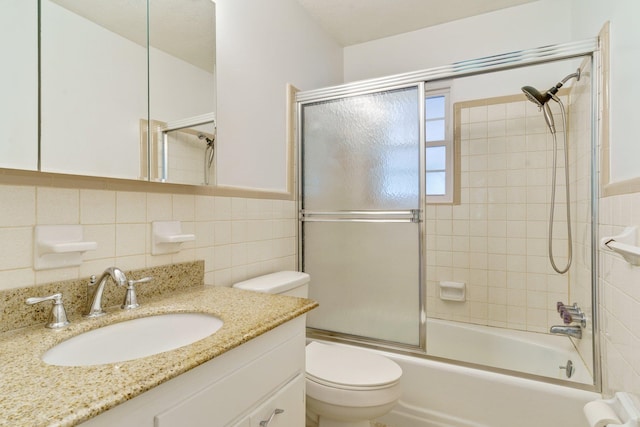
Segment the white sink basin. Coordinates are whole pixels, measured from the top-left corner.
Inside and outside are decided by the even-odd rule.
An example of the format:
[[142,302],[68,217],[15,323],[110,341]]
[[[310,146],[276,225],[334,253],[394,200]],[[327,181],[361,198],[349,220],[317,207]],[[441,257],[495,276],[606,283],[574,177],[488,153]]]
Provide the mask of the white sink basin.
[[83,333],[60,343],[43,354],[42,359],[46,364],[62,366],[86,366],[122,362],[152,355],[171,350],[196,342],[213,334],[222,327],[223,321],[214,316],[200,313],[174,313],[134,319],[106,326]]

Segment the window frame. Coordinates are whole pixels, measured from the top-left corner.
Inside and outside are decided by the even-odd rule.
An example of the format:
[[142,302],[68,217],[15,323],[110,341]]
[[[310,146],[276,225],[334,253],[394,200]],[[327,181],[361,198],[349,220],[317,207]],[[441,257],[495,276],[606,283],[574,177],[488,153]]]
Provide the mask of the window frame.
[[[453,126],[453,106],[451,100],[451,80],[441,82],[425,83],[425,90],[424,98],[425,106],[425,115],[423,118],[425,125],[425,137],[423,142],[425,147],[425,200],[426,204],[454,204],[456,200],[455,189],[456,176],[455,165],[455,160],[456,154],[455,150]],[[445,193],[442,195],[431,195],[427,194],[427,174],[431,171],[426,168],[426,159],[428,148],[433,147],[445,147],[446,156],[445,161]],[[428,98],[437,97],[444,96],[444,110],[445,134],[443,140],[431,141],[427,141],[426,132],[427,125],[428,120],[426,114],[426,102]],[[433,169],[432,171],[442,171]]]

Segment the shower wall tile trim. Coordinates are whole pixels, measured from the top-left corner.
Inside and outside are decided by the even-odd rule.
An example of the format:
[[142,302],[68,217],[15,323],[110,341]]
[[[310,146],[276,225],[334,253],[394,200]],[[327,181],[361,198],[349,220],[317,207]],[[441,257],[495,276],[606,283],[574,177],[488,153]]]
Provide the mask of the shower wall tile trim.
[[[296,268],[296,237],[297,229],[295,201],[181,194],[117,191],[23,185],[0,185],[0,220],[0,289],[7,289],[95,275],[112,265],[125,269],[136,269],[178,262],[205,260],[205,283],[228,286],[237,281],[265,273]],[[82,265],[78,267],[33,271],[33,226],[46,224],[83,224],[84,238],[98,243],[98,249],[84,253]],[[151,222],[157,220],[181,220],[184,233],[196,234],[196,241],[184,243],[180,253],[152,257],[150,240]]]

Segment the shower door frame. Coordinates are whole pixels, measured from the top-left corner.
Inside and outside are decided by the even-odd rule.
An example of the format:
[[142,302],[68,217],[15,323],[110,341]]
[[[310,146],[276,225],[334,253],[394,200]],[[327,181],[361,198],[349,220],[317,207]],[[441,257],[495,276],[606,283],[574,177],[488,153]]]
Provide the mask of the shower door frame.
[[[600,130],[598,118],[602,105],[599,95],[602,83],[601,55],[599,37],[551,45],[458,62],[443,66],[418,71],[359,81],[320,89],[297,92],[296,97],[297,121],[297,164],[301,165],[302,158],[301,145],[302,140],[301,117],[302,106],[310,103],[335,99],[435,81],[471,76],[582,57],[591,57],[593,73],[591,99],[591,231],[591,293],[592,307],[591,320],[593,331],[593,386],[481,365],[436,357],[428,355],[426,350],[426,285],[423,274],[424,262],[421,253],[420,272],[420,343],[418,347],[396,345],[335,332],[307,328],[307,337],[355,344],[376,349],[391,351],[490,371],[593,391],[600,392],[602,387],[600,329],[597,315],[599,306],[598,283],[598,216],[599,182],[598,178]],[[298,184],[297,199],[299,220],[302,210],[302,169],[298,167]],[[298,265],[303,266],[302,220],[298,223]],[[421,168],[424,163],[424,138],[421,142]],[[425,247],[426,235],[421,228],[421,249]],[[423,223],[424,199],[420,207],[421,227]],[[422,116],[420,134],[424,135],[424,116]],[[424,111],[424,89],[423,94],[421,111]]]

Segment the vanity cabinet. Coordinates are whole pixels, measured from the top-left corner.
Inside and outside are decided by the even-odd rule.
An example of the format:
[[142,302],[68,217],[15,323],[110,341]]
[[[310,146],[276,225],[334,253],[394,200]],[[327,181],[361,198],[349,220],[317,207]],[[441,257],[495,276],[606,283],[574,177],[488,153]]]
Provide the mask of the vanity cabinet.
[[103,413],[80,425],[92,427],[109,426],[129,427],[196,427],[200,426],[217,427],[229,426],[238,427],[261,427],[260,422],[268,420],[276,410],[283,410],[274,415],[267,427],[303,426],[305,414],[304,366],[305,360],[305,316],[300,316],[256,338]]

